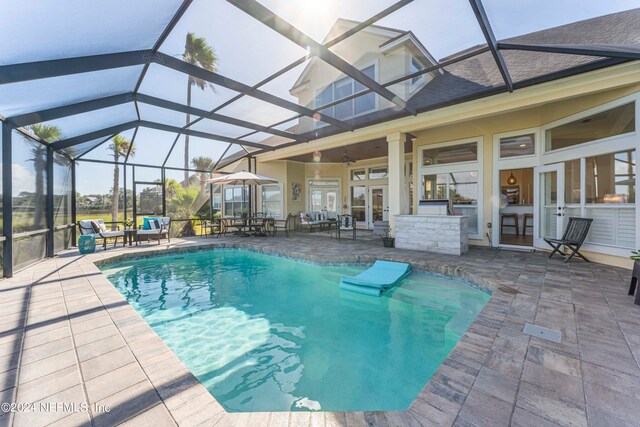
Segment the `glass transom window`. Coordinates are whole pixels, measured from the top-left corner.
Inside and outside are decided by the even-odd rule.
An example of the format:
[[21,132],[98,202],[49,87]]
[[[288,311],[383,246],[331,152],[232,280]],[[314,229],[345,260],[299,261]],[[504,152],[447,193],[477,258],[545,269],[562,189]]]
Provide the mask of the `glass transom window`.
[[[323,109],[320,112],[338,119],[345,119],[371,111],[375,109],[375,93],[372,92],[368,94],[359,96],[354,99],[347,100],[334,106]],[[345,77],[330,84],[319,92],[316,97],[316,108],[347,97],[359,92],[363,91],[367,88],[349,77]],[[375,64],[360,70],[369,77],[375,80]]]
[[547,130],[545,137],[545,145],[547,151],[565,148],[601,139],[633,132],[635,131],[635,103],[630,103],[599,113]]
[[388,170],[387,167],[375,167],[369,169],[369,173],[368,177],[372,180],[377,179],[382,179],[387,178],[388,174]]
[[535,139],[534,134],[523,135],[500,138],[500,158],[506,158],[530,155],[535,154]]
[[478,160],[477,142],[467,143],[437,148],[428,148],[423,150],[423,166],[430,166],[465,162],[476,161]]

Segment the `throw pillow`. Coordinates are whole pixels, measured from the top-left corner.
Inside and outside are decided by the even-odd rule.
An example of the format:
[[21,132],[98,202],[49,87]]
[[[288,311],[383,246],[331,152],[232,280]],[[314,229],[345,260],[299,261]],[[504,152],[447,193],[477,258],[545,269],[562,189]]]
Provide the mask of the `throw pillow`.
[[99,233],[102,231],[100,225],[101,224],[97,221],[92,220],[90,223],[93,229],[94,233]]
[[151,230],[156,230],[160,229],[159,219],[150,219],[149,222],[148,221]]

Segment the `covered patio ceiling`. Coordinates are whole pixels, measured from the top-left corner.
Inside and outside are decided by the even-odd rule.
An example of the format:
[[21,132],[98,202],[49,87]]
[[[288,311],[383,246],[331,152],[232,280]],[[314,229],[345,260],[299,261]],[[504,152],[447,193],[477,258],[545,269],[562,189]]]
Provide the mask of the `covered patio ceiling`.
[[[322,150],[319,162],[315,161],[313,152],[284,158],[283,160],[288,160],[306,163],[347,163],[350,165],[355,164],[359,161],[388,157],[388,144],[385,138],[379,138],[345,146]],[[404,153],[411,153],[413,149],[413,145],[411,141],[411,136],[408,135],[404,145]]]
[[[139,151],[150,152],[146,165],[158,167],[175,167],[185,136],[214,160],[211,172],[240,159],[410,115],[600,68],[639,59],[640,53],[634,33],[627,31],[629,25],[637,24],[638,11],[622,12],[640,5],[632,0],[616,5],[584,5],[582,10],[572,12],[570,21],[549,20],[523,3],[506,7],[494,0],[460,0],[444,8],[427,0],[334,1],[290,2],[275,0],[164,0],[93,2],[73,0],[39,4],[36,10],[31,3],[12,0],[1,5],[4,15],[0,35],[4,42],[0,58],[0,112],[5,134],[13,129],[32,134],[34,124],[57,126],[62,135],[54,140],[39,140],[74,160],[90,159],[117,134],[125,134]],[[385,30],[397,28],[415,37],[442,60],[420,70],[396,70],[395,78],[385,81],[370,77],[341,55],[339,47],[349,43],[353,36],[373,27]],[[291,94],[293,84],[312,61],[323,61],[338,74],[352,78],[358,91],[328,103],[302,103]],[[372,94],[391,107],[348,119],[336,118],[331,107]],[[187,34],[205,38],[215,51],[214,66],[207,66],[183,53]],[[399,94],[393,87],[437,70],[443,76],[411,96]],[[596,30],[568,22],[588,18],[603,19]],[[568,1],[547,2],[549,17],[572,4]],[[336,19],[350,19],[351,28],[338,34],[331,32]],[[536,58],[539,68],[521,64],[523,56]],[[594,18],[609,13],[628,13],[621,18]],[[310,129],[299,125],[304,118],[316,124]],[[134,164],[129,152],[119,162]],[[514,16],[520,16],[522,25],[512,26]],[[462,70],[477,70],[466,77]]]

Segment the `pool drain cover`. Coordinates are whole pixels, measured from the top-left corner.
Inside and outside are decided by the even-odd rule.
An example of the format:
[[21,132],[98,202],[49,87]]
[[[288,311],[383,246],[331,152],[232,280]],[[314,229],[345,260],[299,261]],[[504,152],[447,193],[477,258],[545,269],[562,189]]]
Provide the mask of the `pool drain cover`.
[[544,327],[539,326],[526,323],[522,331],[523,333],[542,339],[550,341],[557,343],[561,343],[561,331]]

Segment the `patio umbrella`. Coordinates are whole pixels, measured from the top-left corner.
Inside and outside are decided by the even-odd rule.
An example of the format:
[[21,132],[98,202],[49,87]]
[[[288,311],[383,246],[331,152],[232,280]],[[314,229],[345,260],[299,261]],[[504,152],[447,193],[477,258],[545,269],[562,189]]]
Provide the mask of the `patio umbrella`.
[[[246,185],[260,185],[272,183],[277,183],[277,181],[271,178],[251,173],[251,172],[242,171],[232,174],[219,176],[208,180],[209,183],[227,185],[242,185],[243,187]],[[242,205],[244,205],[245,200],[244,191],[242,191]]]

